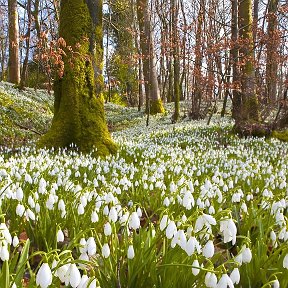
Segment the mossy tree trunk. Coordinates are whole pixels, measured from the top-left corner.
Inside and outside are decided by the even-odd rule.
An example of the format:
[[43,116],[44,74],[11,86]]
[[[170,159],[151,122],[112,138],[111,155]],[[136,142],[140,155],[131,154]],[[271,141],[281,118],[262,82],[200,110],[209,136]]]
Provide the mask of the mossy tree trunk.
[[8,81],[15,84],[19,84],[20,80],[20,69],[19,48],[19,32],[18,17],[17,4],[17,0],[8,0],[8,4],[9,24],[9,50],[8,77]]
[[[102,66],[103,59],[102,28],[102,0],[62,0],[60,10],[60,20],[59,35],[67,42],[64,49],[67,55],[64,59],[64,73],[62,77],[58,77],[54,84],[55,99],[54,108],[54,116],[51,129],[41,138],[39,143],[40,147],[69,147],[73,142],[83,152],[90,152],[94,147],[97,149],[96,155],[106,155],[115,151],[116,147],[110,137],[104,115],[104,105],[102,91],[103,87]],[[73,52],[69,52],[68,46],[72,48]]]
[[243,0],[239,2],[239,40],[241,41],[240,50],[240,60],[242,64],[241,69],[241,97],[240,106],[235,108],[240,109],[236,119],[237,124],[241,122],[259,122],[259,109],[258,98],[256,94],[255,76],[254,57],[253,29],[252,4],[252,0]]
[[139,24],[140,36],[140,43],[143,60],[143,71],[145,83],[146,103],[146,112],[151,114],[164,113],[164,108],[161,99],[157,76],[155,56],[154,54],[153,35],[150,18],[149,7],[149,0],[137,0],[137,15]]

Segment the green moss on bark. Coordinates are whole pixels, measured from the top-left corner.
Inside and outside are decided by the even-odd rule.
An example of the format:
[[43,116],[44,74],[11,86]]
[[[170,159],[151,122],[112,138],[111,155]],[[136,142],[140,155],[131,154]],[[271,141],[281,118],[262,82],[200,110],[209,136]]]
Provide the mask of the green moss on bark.
[[153,115],[160,113],[164,113],[165,111],[164,107],[162,103],[161,99],[157,99],[159,100],[150,100],[150,114]]
[[284,130],[282,131],[273,131],[272,135],[273,137],[285,142],[288,142],[288,130]]
[[67,44],[75,51],[76,44],[81,46],[72,57],[67,50],[67,56],[64,60],[65,67],[63,77],[56,79],[54,84],[55,98],[54,108],[55,108],[51,129],[39,140],[39,147],[68,147],[73,143],[79,147],[80,151],[87,152],[91,151],[94,147],[97,148],[97,154],[102,156],[116,152],[116,146],[111,139],[107,126],[104,113],[104,102],[101,92],[102,76],[96,73],[101,71],[102,60],[93,58],[100,54],[101,44],[91,53],[91,41],[97,42],[97,35],[103,35],[99,31],[99,27],[95,27],[91,18],[86,2],[82,0],[61,1],[60,24],[60,37],[63,37]]

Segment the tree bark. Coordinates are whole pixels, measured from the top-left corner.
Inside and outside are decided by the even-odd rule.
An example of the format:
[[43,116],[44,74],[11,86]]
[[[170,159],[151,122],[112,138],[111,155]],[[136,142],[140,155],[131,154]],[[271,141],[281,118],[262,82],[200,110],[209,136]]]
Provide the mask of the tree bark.
[[[59,36],[63,38],[66,42],[63,48],[67,55],[64,59],[64,72],[63,77],[56,79],[54,86],[55,97],[54,108],[54,116],[51,129],[48,132],[40,141],[39,145],[43,147],[69,147],[73,142],[82,152],[88,152],[96,148],[95,154],[100,155],[105,155],[115,152],[116,148],[110,137],[104,115],[104,104],[102,92],[103,87],[102,66],[103,59],[102,28],[102,0],[78,0],[68,1],[62,0],[60,10],[60,19]],[[68,46],[72,46],[73,52],[69,52]]]
[[20,69],[19,48],[19,32],[18,17],[17,4],[17,0],[8,0],[9,23],[9,54],[8,75],[8,81],[15,84],[19,84],[20,80]]
[[278,65],[277,60],[279,56],[278,54],[279,38],[276,30],[278,23],[276,13],[277,12],[278,0],[270,0],[268,6],[269,4],[268,11],[268,36],[267,49],[266,72],[266,77],[268,102],[273,103],[276,101],[277,87],[277,81]]
[[239,6],[239,37],[241,42],[240,51],[240,55],[242,64],[241,69],[241,96],[240,113],[239,118],[240,122],[253,121],[259,122],[259,108],[258,99],[256,94],[255,77],[254,54],[253,29],[252,4],[252,0],[241,0]]
[[148,8],[149,2],[148,0],[137,0],[137,13],[139,25],[140,35],[140,44],[142,52],[143,60],[143,71],[145,83],[146,103],[146,112],[150,111],[150,114],[164,113],[164,108],[161,100],[160,93],[157,76],[155,56],[154,53],[153,34],[151,26],[149,7]]

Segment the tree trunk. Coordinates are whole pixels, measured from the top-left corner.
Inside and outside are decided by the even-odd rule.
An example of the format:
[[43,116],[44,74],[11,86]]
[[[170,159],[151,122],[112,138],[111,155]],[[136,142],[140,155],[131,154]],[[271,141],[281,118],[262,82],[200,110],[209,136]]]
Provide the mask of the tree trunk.
[[179,8],[178,1],[176,0],[172,0],[171,6],[172,14],[173,36],[173,49],[174,71],[174,109],[173,122],[177,122],[179,120],[180,112],[180,92],[181,94],[180,87],[180,71],[179,50],[179,39],[177,23],[178,23],[178,16]]
[[277,13],[278,0],[270,0],[268,6],[269,4],[268,11],[268,33],[267,50],[266,73],[266,77],[268,102],[273,103],[276,101],[277,87],[277,79],[278,65],[277,60],[279,56],[278,54],[279,38],[278,34],[276,30],[277,28],[277,20],[276,11]]
[[151,26],[150,16],[149,9],[149,0],[137,0],[137,13],[139,25],[142,55],[143,57],[143,71],[145,83],[146,103],[146,112],[150,111],[151,115],[164,112],[164,108],[161,100],[157,77],[156,64],[154,52],[153,38],[153,34]]
[[25,36],[26,40],[25,58],[23,64],[21,75],[20,84],[20,89],[23,89],[25,86],[28,74],[28,64],[29,58],[30,44],[31,26],[32,19],[31,8],[31,0],[28,0],[27,3],[27,19],[28,17],[27,31]]
[[192,105],[191,118],[196,120],[201,118],[200,112],[200,108],[202,97],[202,87],[201,83],[202,79],[202,70],[201,72],[202,66],[203,55],[202,50],[202,36],[204,16],[205,2],[205,0],[201,0],[198,14],[197,23],[196,39],[195,48],[195,64],[193,74],[193,86],[192,101]]
[[250,122],[259,121],[259,108],[258,99],[256,93],[255,78],[254,55],[253,30],[252,29],[253,25],[252,8],[252,0],[241,0],[239,6],[239,37],[241,42],[240,53],[242,65],[241,70],[241,92],[240,117],[240,122]]
[[[67,55],[64,59],[64,72],[63,77],[56,79],[54,86],[55,97],[54,108],[54,116],[51,129],[48,132],[40,141],[40,146],[52,147],[69,147],[73,142],[83,152],[91,151],[95,146],[97,155],[106,155],[110,153],[115,152],[116,148],[110,137],[104,115],[104,107],[102,91],[103,87],[102,66],[103,59],[102,28],[102,0],[74,0],[72,1],[61,1],[59,36],[63,38],[66,42],[63,48]],[[73,56],[65,47],[72,46],[73,52]]]
[[19,49],[19,32],[18,17],[17,4],[17,0],[8,0],[9,22],[9,54],[8,75],[8,81],[15,84],[19,84],[20,80],[20,70]]
[[239,69],[238,65],[239,57],[238,36],[238,0],[232,0],[232,11],[231,32],[231,37],[232,47],[230,51],[231,56],[232,60],[233,73],[232,78],[233,86],[232,111],[232,115],[233,119],[237,121],[240,117],[240,112],[239,108],[241,104],[241,99],[239,75]]

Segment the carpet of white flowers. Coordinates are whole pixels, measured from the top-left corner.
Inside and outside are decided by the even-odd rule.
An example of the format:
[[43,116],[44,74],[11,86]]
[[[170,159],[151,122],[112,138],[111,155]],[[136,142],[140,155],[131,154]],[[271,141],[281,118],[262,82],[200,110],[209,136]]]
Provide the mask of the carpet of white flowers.
[[114,133],[113,137],[119,146],[118,154],[103,159],[77,153],[77,149],[56,151],[37,151],[33,148],[22,148],[16,151],[4,147],[0,153],[0,186],[1,208],[0,247],[1,269],[0,279],[1,287],[130,287],[215,287],[219,288],[234,287],[288,287],[288,228],[287,224],[288,194],[288,144],[281,141],[250,138],[241,139],[229,133],[231,126],[225,122],[215,123],[207,127],[201,123],[185,122],[177,125],[159,124],[155,120],[148,129],[141,123],[135,127]]

